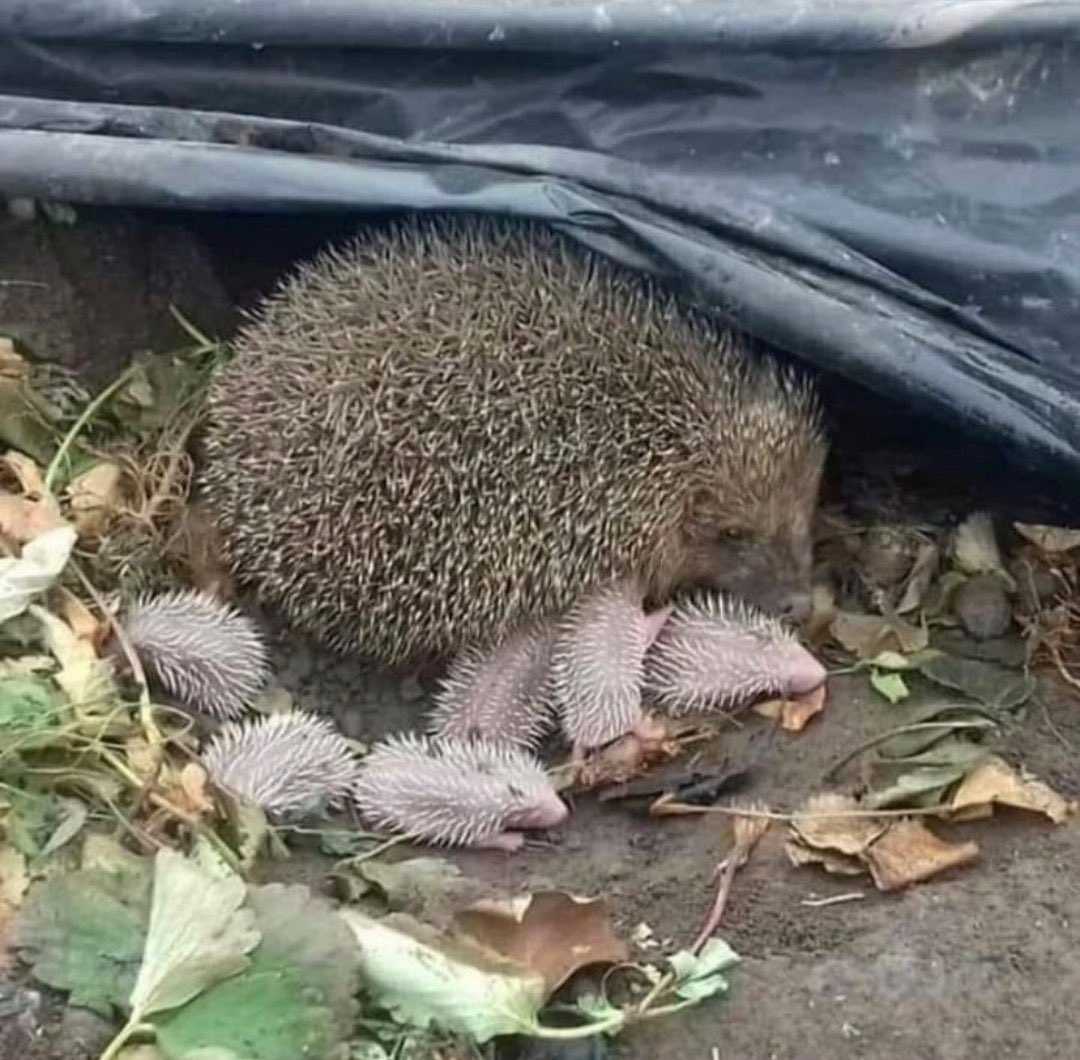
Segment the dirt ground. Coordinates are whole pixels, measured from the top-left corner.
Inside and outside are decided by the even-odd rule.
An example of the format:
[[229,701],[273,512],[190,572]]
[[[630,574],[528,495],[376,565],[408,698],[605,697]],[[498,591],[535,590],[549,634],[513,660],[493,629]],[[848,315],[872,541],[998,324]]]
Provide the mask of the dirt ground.
[[[880,895],[865,881],[790,866],[782,850],[784,830],[778,825],[767,834],[736,883],[723,934],[744,960],[733,976],[730,996],[636,1030],[613,1054],[629,1058],[821,1060],[832,1057],[943,1060],[1010,1054],[1030,1060],[1071,1055],[1075,1032],[1074,1005],[1080,982],[1080,890],[1075,883],[1080,857],[1080,832],[1075,824],[1055,827],[1029,815],[1007,814],[986,822],[938,830],[947,839],[976,839],[982,853],[977,863],[902,894]],[[710,876],[730,837],[716,817],[652,819],[586,796],[551,845],[512,855],[472,852],[449,855],[465,872],[510,892],[552,887],[580,894],[606,896],[624,937],[644,921],[659,939],[689,943],[714,892]],[[740,793],[783,809],[822,789],[824,772],[845,753],[940,693],[924,686],[909,705],[891,707],[855,675],[832,679],[826,711],[797,736],[776,731],[766,720],[751,716],[698,751],[702,763],[753,764],[751,784]],[[349,667],[306,649],[285,662],[284,679],[305,706],[331,708],[357,736],[370,738],[397,727],[423,709],[415,681],[365,680]],[[1079,795],[1080,702],[1045,682],[1022,724],[1003,741],[1007,752],[1064,794]],[[820,908],[804,901],[861,891],[861,899]],[[850,783],[857,777],[851,768],[839,780]]]
[[[723,933],[744,961],[733,973],[731,995],[637,1030],[617,1042],[610,1055],[632,1058],[811,1060],[842,1058],[945,1060],[1006,1055],[1029,1060],[1074,1055],[1075,1000],[1080,990],[1080,835],[1075,824],[1056,827],[1032,816],[1002,815],[988,822],[947,829],[948,838],[976,838],[982,854],[975,864],[901,894],[881,896],[865,881],[790,866],[782,852],[783,829],[771,829],[736,882]],[[552,841],[516,854],[457,853],[450,856],[465,872],[509,891],[555,888],[608,898],[618,930],[626,937],[642,922],[659,938],[683,945],[692,939],[714,891],[710,876],[729,834],[719,818],[649,820],[616,804],[584,798]],[[904,713],[942,691],[915,684],[920,696],[913,705],[889,706],[857,675],[832,680],[826,711],[796,737],[752,716],[697,751],[704,761],[752,766],[751,784],[741,793],[786,809],[823,787],[823,775],[832,763],[872,733],[902,722]],[[351,735],[366,739],[414,724],[426,705],[424,686],[413,677],[377,675],[280,633],[273,648],[276,674],[302,707],[331,712]],[[1080,701],[1048,680],[1004,745],[1007,752],[1067,796],[1080,796]],[[41,328],[52,312],[67,341],[81,322],[46,302],[47,272],[35,272],[10,252],[0,252],[0,275],[43,284],[19,289],[0,288],[0,332],[32,319],[37,347],[56,348]],[[39,1020],[45,1031],[26,1060],[72,1060],[92,1057],[104,1029],[74,1013],[62,1016],[46,996]],[[875,466],[862,434],[846,465],[848,484],[870,477],[887,477],[901,493],[915,489],[903,476],[904,460]],[[134,345],[148,341],[160,293],[128,299],[141,308]],[[325,865],[300,858],[283,870],[320,886]],[[80,274],[67,269],[63,276],[65,297],[79,304]],[[856,891],[863,897],[825,907],[806,901]],[[177,236],[203,285],[206,261]],[[25,254],[53,252],[25,234],[18,235]],[[96,354],[129,355],[98,337]],[[8,1011],[0,989],[0,1044]],[[947,482],[937,493],[963,505]],[[594,1056],[581,1050],[531,1056]],[[110,316],[99,302],[94,326]],[[221,245],[211,246],[221,276]],[[67,233],[50,239],[80,239]]]

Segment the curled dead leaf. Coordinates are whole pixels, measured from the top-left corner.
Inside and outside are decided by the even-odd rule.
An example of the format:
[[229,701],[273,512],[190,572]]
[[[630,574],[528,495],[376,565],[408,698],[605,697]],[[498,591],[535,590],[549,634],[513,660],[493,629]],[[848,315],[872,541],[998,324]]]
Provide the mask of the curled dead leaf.
[[920,882],[945,871],[966,865],[977,859],[980,850],[975,842],[948,843],[933,834],[919,821],[908,819],[894,822],[863,854],[875,884],[882,891],[891,891]]
[[570,783],[581,791],[612,784],[625,783],[653,765],[674,759],[679,754],[679,746],[671,720],[659,715],[651,715],[641,723],[635,732],[626,734],[590,755],[575,766]]
[[40,497],[46,493],[43,474],[40,467],[34,460],[22,453],[11,449],[0,458],[0,463],[10,474],[18,484],[22,493],[32,497]]
[[887,821],[881,817],[855,816],[850,812],[861,809],[852,797],[834,793],[823,793],[808,798],[800,812],[795,814],[790,828],[804,844],[814,848],[832,850],[845,855],[861,855],[866,848],[887,829]]
[[65,521],[49,496],[34,498],[5,493],[0,495],[0,536],[20,545],[36,538],[47,531],[64,525]]
[[71,628],[79,639],[86,640],[99,651],[107,636],[107,626],[98,620],[85,604],[66,587],[61,586],[56,589],[59,614]]
[[1080,529],[1059,527],[1041,524],[1017,523],[1013,524],[1015,531],[1047,555],[1058,555],[1080,549]]
[[926,649],[928,642],[928,633],[925,628],[917,627],[897,615],[889,617],[848,612],[839,612],[833,622],[830,630],[835,640],[860,659],[870,660],[884,651],[893,651],[908,654]]
[[905,583],[903,592],[896,608],[897,614],[906,614],[919,608],[938,570],[940,556],[938,547],[931,542],[920,547]]
[[623,963],[629,959],[628,948],[613,932],[604,898],[584,899],[563,892],[545,891],[506,901],[485,901],[476,904],[455,916],[455,927],[474,941],[525,968],[542,976],[547,996],[551,995],[577,971],[590,965]]
[[923,881],[939,873],[970,863],[979,855],[975,842],[951,844],[939,839],[919,821],[908,818],[894,819],[852,813],[860,808],[853,798],[829,793],[811,797],[792,821],[784,850],[793,865],[819,864],[832,873],[851,875],[869,872],[879,890],[889,891]]
[[122,472],[120,466],[110,461],[101,461],[73,479],[69,486],[68,493],[73,522],[81,538],[94,538],[100,535],[123,503],[122,484]]
[[784,700],[772,700],[757,704],[753,709],[759,715],[775,720],[779,720],[780,728],[790,732],[801,732],[809,721],[824,709],[827,693],[827,683],[805,695]]
[[956,816],[966,819],[976,816],[989,816],[995,804],[1041,813],[1055,823],[1060,823],[1078,810],[1077,803],[1068,801],[1036,778],[1020,774],[999,757],[993,756],[978,766],[965,777],[950,801],[951,810],[957,811]]

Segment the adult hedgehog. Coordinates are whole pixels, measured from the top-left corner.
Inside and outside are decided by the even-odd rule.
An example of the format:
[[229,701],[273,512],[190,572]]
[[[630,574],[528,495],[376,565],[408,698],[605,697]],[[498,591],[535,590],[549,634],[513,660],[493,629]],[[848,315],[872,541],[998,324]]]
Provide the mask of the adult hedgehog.
[[[812,522],[826,450],[814,390],[793,374],[745,353],[731,336],[636,276],[631,276],[540,225],[472,217],[414,219],[377,228],[299,268],[249,319],[211,391],[202,486],[235,573],[296,626],[331,646],[389,664],[445,659],[464,649],[492,650],[532,622],[558,630],[561,616],[601,615],[607,626],[580,642],[637,672],[652,636],[643,609],[664,607],[684,587],[725,591],[774,613],[799,616],[808,605]],[[608,592],[614,582],[636,617],[623,621],[618,607],[580,607],[593,591]],[[599,693],[589,710],[634,711],[610,706]]]

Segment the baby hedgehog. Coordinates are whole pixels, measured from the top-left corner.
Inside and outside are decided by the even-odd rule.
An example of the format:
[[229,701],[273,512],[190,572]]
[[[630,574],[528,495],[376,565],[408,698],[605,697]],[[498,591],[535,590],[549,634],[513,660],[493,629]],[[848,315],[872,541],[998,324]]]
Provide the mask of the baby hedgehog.
[[447,739],[434,744],[424,736],[406,734],[387,738],[363,759],[352,793],[362,817],[373,825],[436,845],[477,847],[513,851],[523,845],[523,830],[554,828],[565,820],[569,812],[540,763],[527,752],[479,741]]
[[[212,382],[199,482],[233,572],[296,626],[331,646],[386,664],[449,660],[466,649],[474,666],[536,622],[557,624],[564,644],[550,656],[553,705],[584,748],[614,735],[595,723],[595,704],[619,703],[620,725],[637,723],[632,695],[644,642],[637,607],[622,629],[602,597],[617,581],[652,614],[691,587],[730,592],[770,612],[800,617],[809,605],[812,521],[826,449],[815,392],[806,382],[767,359],[752,357],[709,319],[542,225],[490,218],[428,217],[382,225],[302,266],[250,318],[234,343],[235,356]],[[572,639],[615,646],[627,672],[574,672]]]
[[303,816],[326,807],[339,806],[350,793],[358,773],[357,760],[349,744],[327,720],[301,711],[296,711],[227,724],[209,740],[201,755],[208,772],[218,785],[260,806],[274,817]]
[[[736,711],[766,697],[798,697],[811,693],[826,682],[827,672],[781,620],[723,594],[697,593],[648,616],[642,611],[632,620],[624,616],[619,629],[637,631],[634,643],[613,647],[608,641],[573,640],[575,683],[592,689],[610,687],[618,694],[586,701],[582,710],[566,711],[560,721],[563,734],[578,743],[576,727],[586,718],[598,734],[609,734],[609,739],[639,728],[650,705],[672,716],[721,710]],[[430,728],[436,739],[468,737],[519,746],[534,746],[554,723],[550,698],[536,696],[537,680],[522,685],[517,676],[527,672],[499,651],[480,664],[471,659],[467,668],[452,668],[437,695]],[[605,603],[613,615],[633,605],[633,599],[608,595]],[[555,700],[566,697],[556,679]],[[558,644],[558,635],[551,633],[548,641]]]
[[[265,644],[253,623],[233,608],[222,603],[209,594],[192,591],[180,591],[138,600],[120,619],[120,625],[139,658],[151,687],[187,709],[221,720],[237,718],[248,709],[268,679],[268,658]],[[121,655],[115,636],[107,647],[113,657]]]

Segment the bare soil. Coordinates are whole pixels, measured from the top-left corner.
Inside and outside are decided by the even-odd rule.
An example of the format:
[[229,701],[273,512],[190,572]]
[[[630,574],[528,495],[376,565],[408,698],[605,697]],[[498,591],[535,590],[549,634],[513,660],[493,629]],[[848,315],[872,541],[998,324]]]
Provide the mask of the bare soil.
[[[1080,836],[1075,823],[1056,827],[1031,815],[999,814],[992,820],[943,831],[948,838],[976,838],[982,853],[977,863],[902,893],[882,896],[863,878],[831,877],[816,869],[791,867],[782,851],[783,829],[772,828],[738,878],[722,931],[744,960],[733,974],[730,995],[639,1029],[614,1045],[613,1054],[628,1058],[807,1060],[834,1058],[948,1060],[1009,1055],[1027,1060],[1075,1055],[1075,1000],[1080,993]],[[70,363],[85,363],[91,328],[95,376],[109,355],[121,361],[171,326],[163,316],[171,299],[198,321],[201,308],[228,326],[220,289],[208,292],[206,257],[172,226],[106,218],[61,233],[13,228],[0,243],[0,276],[41,285],[0,289],[0,327]],[[591,797],[583,799],[553,841],[513,855],[471,852],[449,855],[466,872],[508,892],[552,888],[608,897],[617,927],[626,936],[644,921],[659,939],[683,945],[692,939],[713,893],[712,871],[729,838],[719,817],[653,819]],[[857,676],[834,678],[825,712],[797,737],[776,731],[761,718],[749,717],[697,751],[704,761],[753,766],[750,786],[741,793],[787,809],[822,787],[825,770],[870,734],[899,723],[911,706],[890,707]],[[303,707],[332,713],[350,734],[367,739],[414,724],[427,705],[425,687],[413,677],[378,675],[281,633],[276,638],[275,669]],[[1066,795],[1080,795],[1080,700],[1049,679],[1006,744],[1006,751]],[[33,1060],[82,1060],[96,1056],[107,1028],[60,1007],[46,992],[30,1015],[0,984],[0,1056]],[[875,414],[862,407],[857,443],[844,459],[849,479],[882,477],[884,456],[874,457],[866,432]],[[148,251],[123,250],[129,289],[95,280],[105,254],[127,246],[135,232]],[[321,888],[328,863],[301,857],[281,870]],[[825,907],[806,902],[855,890],[862,898]],[[937,495],[967,507],[955,483],[937,486]],[[908,492],[919,488],[891,462],[892,481]],[[220,275],[231,275],[222,265],[222,243],[210,241]],[[262,288],[275,266],[249,282]],[[185,265],[176,265],[167,248],[172,242]],[[940,691],[919,687],[919,697],[940,696]],[[187,269],[193,284],[173,283]],[[78,251],[55,247],[81,241]]]

